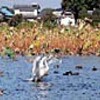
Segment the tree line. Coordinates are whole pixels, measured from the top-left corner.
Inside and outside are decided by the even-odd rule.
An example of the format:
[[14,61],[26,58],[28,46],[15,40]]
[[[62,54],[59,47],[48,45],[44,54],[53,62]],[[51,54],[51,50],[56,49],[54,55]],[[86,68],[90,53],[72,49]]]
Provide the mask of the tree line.
[[87,11],[88,10],[93,10],[94,8],[98,8],[96,9],[100,10],[100,0],[62,0],[61,5],[63,10],[71,10],[73,13],[75,17],[76,22],[79,17],[80,13],[83,13]]

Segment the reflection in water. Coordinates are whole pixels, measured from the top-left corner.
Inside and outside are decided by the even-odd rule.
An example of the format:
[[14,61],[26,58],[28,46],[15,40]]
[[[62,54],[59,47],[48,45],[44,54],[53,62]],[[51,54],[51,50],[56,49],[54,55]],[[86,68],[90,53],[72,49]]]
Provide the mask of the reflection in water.
[[40,100],[45,100],[45,98],[47,98],[49,94],[50,89],[52,86],[52,84],[48,82],[38,82],[37,84],[36,82],[36,87],[38,91],[37,95],[36,96],[37,99]]
[[51,83],[45,82],[39,82],[35,85],[41,90],[45,90],[49,89],[52,85]]
[[39,91],[38,96],[37,94],[37,98],[40,100],[44,100],[47,96],[48,97],[49,92],[46,90],[44,91]]

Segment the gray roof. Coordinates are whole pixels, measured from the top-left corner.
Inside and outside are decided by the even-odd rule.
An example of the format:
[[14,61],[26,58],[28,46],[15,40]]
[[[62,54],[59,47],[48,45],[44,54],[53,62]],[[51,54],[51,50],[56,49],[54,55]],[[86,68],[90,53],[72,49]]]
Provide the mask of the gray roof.
[[33,11],[35,9],[39,9],[41,7],[38,5],[14,5],[13,8],[15,9],[19,9],[21,11]]
[[63,11],[63,9],[61,8],[58,8],[54,9],[54,11]]

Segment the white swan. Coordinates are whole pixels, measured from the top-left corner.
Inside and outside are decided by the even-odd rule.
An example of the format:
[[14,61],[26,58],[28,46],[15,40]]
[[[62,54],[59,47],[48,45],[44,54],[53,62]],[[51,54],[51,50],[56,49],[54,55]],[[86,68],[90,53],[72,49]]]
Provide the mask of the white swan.
[[49,68],[48,62],[50,61],[53,56],[52,55],[48,56],[42,55],[38,55],[40,56],[37,56],[33,62],[32,75],[32,79],[31,77],[30,81],[35,81],[36,82],[41,80],[44,76],[48,74]]

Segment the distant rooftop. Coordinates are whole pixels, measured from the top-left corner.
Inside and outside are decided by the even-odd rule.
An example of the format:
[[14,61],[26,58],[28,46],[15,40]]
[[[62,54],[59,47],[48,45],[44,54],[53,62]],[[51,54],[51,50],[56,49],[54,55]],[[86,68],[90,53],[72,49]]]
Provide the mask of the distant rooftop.
[[35,9],[40,9],[40,6],[37,4],[33,4],[31,5],[14,5],[13,8],[16,9],[20,9],[20,11],[33,11]]

